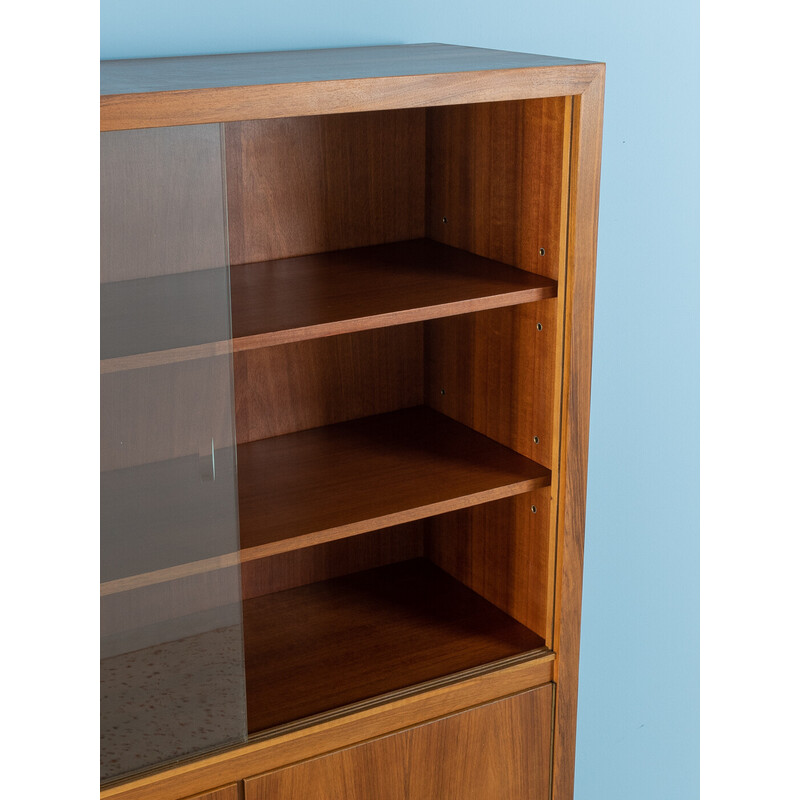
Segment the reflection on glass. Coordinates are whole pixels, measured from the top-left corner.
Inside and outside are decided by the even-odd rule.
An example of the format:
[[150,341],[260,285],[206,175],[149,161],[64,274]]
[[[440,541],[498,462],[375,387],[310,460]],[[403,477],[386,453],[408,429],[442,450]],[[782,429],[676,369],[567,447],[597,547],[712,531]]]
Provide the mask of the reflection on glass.
[[101,141],[101,778],[109,779],[246,738],[246,724],[238,540],[228,262],[220,127],[211,125],[103,133]]

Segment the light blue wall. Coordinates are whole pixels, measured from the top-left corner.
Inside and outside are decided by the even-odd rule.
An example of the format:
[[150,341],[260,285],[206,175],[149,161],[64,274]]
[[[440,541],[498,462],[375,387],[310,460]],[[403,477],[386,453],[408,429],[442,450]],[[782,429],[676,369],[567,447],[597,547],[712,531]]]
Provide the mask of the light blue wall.
[[699,13],[697,0],[658,3],[641,0],[576,0],[560,3],[523,0],[489,3],[418,0],[396,3],[363,0],[270,2],[251,0],[106,0],[101,3],[102,58],[121,58],[437,41],[606,61],[607,73],[597,289],[575,800],[688,800],[699,796],[699,263]]

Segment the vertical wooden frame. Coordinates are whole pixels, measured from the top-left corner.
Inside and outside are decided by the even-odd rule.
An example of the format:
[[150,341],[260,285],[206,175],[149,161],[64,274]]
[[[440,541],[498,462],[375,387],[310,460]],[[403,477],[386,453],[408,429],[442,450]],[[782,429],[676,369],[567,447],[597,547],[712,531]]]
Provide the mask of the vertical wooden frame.
[[594,78],[588,87],[574,99],[572,139],[572,159],[569,206],[568,259],[566,301],[567,324],[565,329],[558,525],[555,648],[557,656],[555,678],[557,685],[554,728],[553,800],[572,800],[574,785],[575,749],[586,498],[596,255],[605,65],[597,64]]

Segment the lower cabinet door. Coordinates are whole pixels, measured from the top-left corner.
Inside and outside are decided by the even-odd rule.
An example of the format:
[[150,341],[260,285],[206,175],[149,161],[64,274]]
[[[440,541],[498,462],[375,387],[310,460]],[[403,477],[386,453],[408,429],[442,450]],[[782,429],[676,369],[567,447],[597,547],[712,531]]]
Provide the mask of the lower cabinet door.
[[245,780],[245,800],[438,800],[545,800],[549,795],[553,687],[549,684],[542,687],[304,762],[282,768]]

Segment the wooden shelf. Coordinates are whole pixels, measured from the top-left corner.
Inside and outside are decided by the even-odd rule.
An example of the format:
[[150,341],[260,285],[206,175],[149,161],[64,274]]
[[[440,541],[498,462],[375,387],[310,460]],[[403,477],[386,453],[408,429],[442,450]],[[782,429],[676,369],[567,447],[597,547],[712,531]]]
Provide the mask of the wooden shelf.
[[240,541],[243,560],[272,555],[499,499],[549,485],[551,471],[441,414],[421,406],[244,444],[238,447]]
[[[114,575],[100,587],[102,596],[230,567],[245,562],[404,523],[530,491],[550,484],[550,470],[426,407],[416,407],[244,444],[237,447],[240,552],[208,553],[208,557],[126,577]],[[161,477],[155,493],[170,499],[176,510],[170,519],[187,519],[178,532],[166,528],[164,520],[149,526],[146,540],[184,543],[184,553],[202,532],[233,522],[232,512],[221,521],[208,485],[195,482],[208,502],[197,504],[190,517],[184,514],[186,474],[196,467],[196,459],[184,459],[125,470],[134,473],[137,484]],[[152,548],[162,564],[169,563],[167,555],[150,546],[141,548],[143,559]],[[143,541],[126,528],[122,541]]]
[[557,284],[553,280],[426,239],[413,240],[237,266],[231,268],[231,295],[234,349],[240,350],[425,320],[528,302],[556,296]]
[[219,302],[228,292],[227,270],[215,269],[106,284],[101,287],[101,373],[230,354],[237,351],[461,314],[544,299],[557,295],[557,284],[553,280],[426,239],[419,239],[231,267],[230,281],[233,342],[229,339],[227,305]]
[[442,677],[545,647],[543,639],[424,559],[416,559],[244,601],[243,612],[247,697],[248,730],[253,733]]

